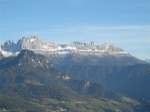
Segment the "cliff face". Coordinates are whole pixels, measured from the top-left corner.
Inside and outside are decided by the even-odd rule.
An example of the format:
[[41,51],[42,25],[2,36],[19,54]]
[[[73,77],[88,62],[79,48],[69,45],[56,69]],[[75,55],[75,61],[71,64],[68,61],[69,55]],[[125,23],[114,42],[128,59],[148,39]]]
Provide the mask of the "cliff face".
[[29,38],[24,38],[20,39],[17,43],[17,46],[21,49],[42,49],[43,42],[37,37],[34,36]]

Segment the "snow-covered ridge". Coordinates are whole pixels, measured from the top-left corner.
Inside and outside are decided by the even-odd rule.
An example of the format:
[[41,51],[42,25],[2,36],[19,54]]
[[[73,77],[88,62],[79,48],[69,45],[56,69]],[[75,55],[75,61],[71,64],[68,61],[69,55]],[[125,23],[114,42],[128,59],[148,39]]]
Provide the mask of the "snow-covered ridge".
[[19,52],[24,49],[28,49],[33,51],[51,53],[66,54],[71,52],[82,53],[107,53],[115,55],[125,54],[129,54],[128,53],[121,49],[116,47],[110,43],[106,43],[101,45],[97,45],[93,42],[86,43],[75,41],[71,43],[67,44],[58,44],[51,42],[45,42],[41,40],[37,37],[36,36],[33,36],[29,37],[24,37],[17,41],[19,42],[15,43],[12,41],[7,41],[1,45],[1,50],[2,48],[3,54],[4,54],[8,56],[13,54]]
[[11,52],[5,51],[0,48],[0,54],[4,57],[16,56],[20,53],[18,52]]

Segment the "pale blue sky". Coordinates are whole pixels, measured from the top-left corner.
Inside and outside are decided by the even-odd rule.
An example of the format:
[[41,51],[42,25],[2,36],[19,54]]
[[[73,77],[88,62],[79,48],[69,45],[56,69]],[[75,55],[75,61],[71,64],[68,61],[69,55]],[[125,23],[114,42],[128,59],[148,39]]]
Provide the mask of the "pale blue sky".
[[37,35],[45,40],[59,42],[70,42],[75,40],[84,41],[94,41],[98,44],[105,42],[111,42],[116,45],[126,50],[132,54],[142,59],[146,58],[150,58],[150,0],[0,0],[0,42],[4,42],[6,40],[10,39],[15,41],[23,36],[33,35]]

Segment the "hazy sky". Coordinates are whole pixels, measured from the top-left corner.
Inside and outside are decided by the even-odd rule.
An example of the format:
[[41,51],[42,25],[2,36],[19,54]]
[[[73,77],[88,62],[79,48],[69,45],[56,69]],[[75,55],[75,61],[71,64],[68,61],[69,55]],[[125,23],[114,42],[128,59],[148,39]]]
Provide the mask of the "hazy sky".
[[126,50],[132,54],[140,58],[150,58],[150,0],[0,0],[0,44],[6,40],[10,39],[15,41],[23,36],[33,35],[37,35],[44,39],[44,40],[60,42],[70,42],[74,40],[85,41],[94,41],[99,44],[106,42],[111,42],[116,45]]

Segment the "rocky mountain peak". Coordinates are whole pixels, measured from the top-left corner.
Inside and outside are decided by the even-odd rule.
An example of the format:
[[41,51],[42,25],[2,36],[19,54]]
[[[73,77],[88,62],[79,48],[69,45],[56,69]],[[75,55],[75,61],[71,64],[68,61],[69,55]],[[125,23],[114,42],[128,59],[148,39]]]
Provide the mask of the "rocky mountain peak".
[[110,43],[106,43],[101,45],[97,45],[92,41],[88,43],[75,41],[73,43],[69,44],[58,44],[50,42],[46,42],[42,41],[39,37],[35,36],[32,36],[28,37],[23,37],[16,43],[12,42],[14,41],[9,41],[5,42],[2,46],[3,51],[16,52],[20,51],[19,52],[24,49],[32,50],[33,51],[37,53],[41,53],[43,54],[47,53],[51,54],[53,53],[62,54],[75,52],[78,53],[85,53],[87,54],[92,53],[96,53],[100,55],[104,53],[108,53],[114,55],[119,55],[117,54],[125,55],[123,54],[128,55],[128,53],[121,49],[117,47]]
[[3,44],[1,45],[1,49],[6,50],[4,51],[15,52],[16,50],[16,44],[12,41],[9,40],[7,41]]
[[40,38],[36,36],[33,36],[29,37],[24,37],[20,39],[17,43],[18,48],[23,49],[41,49],[43,44],[42,40],[38,39]]
[[101,45],[100,48],[102,50],[106,52],[118,52],[125,51],[115,46],[111,43],[105,43]]

